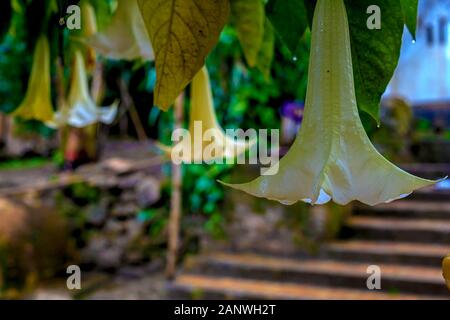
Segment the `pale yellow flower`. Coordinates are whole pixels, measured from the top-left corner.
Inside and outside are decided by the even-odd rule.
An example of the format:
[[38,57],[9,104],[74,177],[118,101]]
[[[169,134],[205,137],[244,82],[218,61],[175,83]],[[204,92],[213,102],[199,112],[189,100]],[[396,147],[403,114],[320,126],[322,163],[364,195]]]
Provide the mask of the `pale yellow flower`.
[[191,104],[189,114],[189,137],[186,137],[174,146],[170,148],[162,146],[165,151],[174,155],[182,161],[186,163],[196,163],[207,162],[222,159],[222,160],[234,158],[246,151],[246,150],[257,141],[236,140],[226,135],[224,131],[219,124],[215,113],[212,92],[207,68],[204,66],[195,76],[191,84]]
[[34,53],[32,68],[25,97],[20,106],[11,114],[26,120],[36,120],[44,122],[53,119],[54,113],[51,98],[50,52],[48,40],[43,34],[37,41]]
[[154,55],[150,40],[136,0],[118,0],[118,7],[109,25],[105,30],[101,31],[88,39],[88,44],[95,48],[99,54],[103,55],[112,59],[119,59],[132,60],[141,58],[145,60],[154,60]]

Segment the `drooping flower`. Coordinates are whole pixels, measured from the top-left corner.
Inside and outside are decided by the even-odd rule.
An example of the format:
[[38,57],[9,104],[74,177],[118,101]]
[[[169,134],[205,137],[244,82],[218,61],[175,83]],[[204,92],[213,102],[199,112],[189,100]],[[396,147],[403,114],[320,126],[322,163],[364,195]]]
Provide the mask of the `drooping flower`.
[[349,29],[344,0],[318,0],[313,21],[308,85],[303,122],[295,142],[287,154],[280,160],[278,173],[270,176],[262,176],[251,182],[229,186],[259,197],[264,197],[287,204],[303,201],[314,204],[322,204],[332,200],[339,204],[346,204],[354,199],[370,205],[391,201],[406,196],[416,189],[433,184],[435,181],[418,178],[400,169],[383,157],[371,143],[364,129],[358,113],[354,85]]
[[88,40],[88,44],[92,46],[101,54],[112,59],[119,59],[132,60],[140,58],[147,60],[153,60],[154,56],[150,40],[140,11],[136,0],[118,0],[118,6],[109,26],[103,31],[96,34]]
[[176,157],[180,162],[189,163],[196,163],[207,162],[222,159],[232,159],[243,153],[252,145],[257,141],[253,140],[249,141],[241,140],[236,140],[228,136],[220,126],[215,113],[212,93],[208,71],[205,65],[195,76],[191,84],[191,104],[189,114],[189,134],[171,148],[161,146],[164,151],[172,154],[172,160]]
[[52,127],[59,127],[65,125],[69,125],[73,127],[81,128],[99,122],[107,124],[111,124],[117,115],[118,103],[115,103],[108,107],[101,107],[97,106],[90,95],[88,87],[88,82],[84,60],[81,52],[76,51],[74,55],[74,64],[69,95],[67,101],[67,105],[63,106],[60,111],[58,111],[53,119],[46,124]]
[[42,35],[38,38],[34,52],[32,68],[31,72],[25,97],[20,106],[11,114],[26,120],[37,120],[43,122],[53,119],[54,113],[51,98],[50,53],[49,45],[47,37]]

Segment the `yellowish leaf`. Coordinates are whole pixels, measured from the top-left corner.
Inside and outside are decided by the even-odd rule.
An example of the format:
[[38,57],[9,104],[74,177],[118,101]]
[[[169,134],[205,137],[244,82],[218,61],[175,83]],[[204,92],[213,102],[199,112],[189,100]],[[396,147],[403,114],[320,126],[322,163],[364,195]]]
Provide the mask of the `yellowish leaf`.
[[402,170],[384,158],[371,143],[364,129],[358,113],[355,94],[348,20],[343,0],[318,0],[313,21],[309,73],[304,118],[300,131],[292,147],[279,163],[279,171],[272,170],[273,175],[262,176],[249,183],[230,186],[256,196],[272,199],[287,204],[303,201],[314,204],[322,204],[332,199],[339,204],[346,204],[354,199],[370,205],[391,201],[406,196],[416,189],[433,184],[435,181],[418,178]]
[[154,104],[164,110],[168,110],[176,98],[192,79],[204,64],[207,55],[217,42],[221,31],[227,21],[229,13],[229,0],[137,0],[155,53],[155,61],[157,78],[154,96]]
[[263,43],[265,18],[264,5],[262,0],[231,0],[231,19],[233,24],[237,30],[239,39],[247,62],[249,66],[254,67],[257,65],[259,52]]

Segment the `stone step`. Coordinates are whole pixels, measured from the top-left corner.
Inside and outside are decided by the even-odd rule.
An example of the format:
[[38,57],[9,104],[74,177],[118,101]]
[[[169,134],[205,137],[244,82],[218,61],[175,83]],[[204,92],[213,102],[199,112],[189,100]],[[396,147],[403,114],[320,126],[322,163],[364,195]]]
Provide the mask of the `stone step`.
[[438,189],[434,187],[428,187],[430,188],[426,188],[418,190],[414,192],[404,200],[409,201],[431,201],[450,202],[450,190],[448,189]]
[[192,275],[186,274],[178,277],[174,282],[169,285],[169,294],[171,299],[200,299],[204,298],[211,299],[279,299],[302,300],[393,300],[398,299],[402,300],[445,299],[445,297],[441,297],[418,295],[387,293],[365,290],[357,290],[338,288],[330,288],[301,284],[296,284],[272,281],[254,280],[226,277],[214,277],[202,275]]
[[354,214],[359,215],[365,215],[383,217],[408,218],[440,219],[448,219],[450,222],[450,202],[438,201],[429,201],[405,200],[399,200],[393,202],[379,205],[372,207],[361,204],[354,205],[353,210]]
[[347,224],[342,230],[342,237],[355,237],[361,239],[388,241],[413,242],[431,242],[437,244],[450,244],[450,220],[426,219],[407,219],[383,218],[360,216],[355,216],[350,218]]
[[366,262],[371,264],[386,263],[390,263],[414,265],[424,265],[438,267],[441,265],[443,257],[450,253],[450,245],[426,244],[402,242],[391,242],[381,241],[381,242],[357,240],[334,242],[326,245],[323,251],[327,257],[334,259],[356,262]]
[[[369,263],[351,263],[333,260],[317,259],[308,259],[304,260],[296,259],[277,258],[268,256],[249,254],[216,253],[205,256],[192,265],[190,273],[204,275],[232,277],[243,279],[264,280],[334,287],[342,287],[363,290],[367,290],[366,282],[368,277],[367,270]],[[393,291],[404,293],[431,295],[448,295],[440,267],[417,267],[388,264],[377,264],[381,269],[382,291],[386,293]]]
[[400,165],[400,167],[410,173],[418,176],[423,178],[434,179],[438,179],[443,178],[450,175],[450,163],[414,163],[412,164],[406,164]]

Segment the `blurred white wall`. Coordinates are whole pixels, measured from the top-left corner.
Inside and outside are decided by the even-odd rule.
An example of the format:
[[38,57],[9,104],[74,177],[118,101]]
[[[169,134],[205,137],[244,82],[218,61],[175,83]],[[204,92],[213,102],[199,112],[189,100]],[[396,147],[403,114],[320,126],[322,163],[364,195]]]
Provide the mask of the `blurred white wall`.
[[395,97],[404,99],[413,106],[417,105],[438,104],[450,104],[450,0],[419,0],[419,17],[417,27],[416,42],[405,27],[404,31],[402,47],[399,63],[395,72],[388,86],[383,98],[391,98]]

